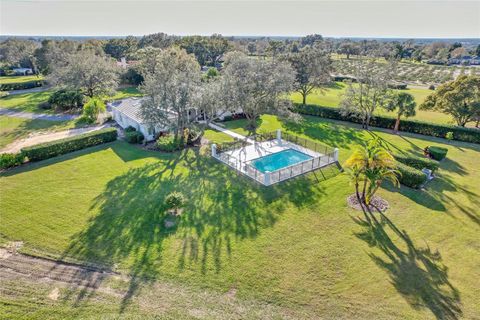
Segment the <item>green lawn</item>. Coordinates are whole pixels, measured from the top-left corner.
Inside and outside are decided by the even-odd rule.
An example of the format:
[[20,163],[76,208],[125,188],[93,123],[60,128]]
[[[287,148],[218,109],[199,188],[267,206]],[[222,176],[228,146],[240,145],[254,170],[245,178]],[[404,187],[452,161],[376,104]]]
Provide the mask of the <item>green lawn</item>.
[[[42,92],[28,93],[15,95],[11,95],[4,97],[0,99],[0,108],[5,108],[14,109],[20,111],[39,113],[55,113],[51,110],[44,110],[39,108],[38,106],[40,103],[47,102],[49,98],[54,91],[52,90]],[[126,98],[132,96],[141,96],[140,92],[136,88],[132,87],[128,87],[117,90],[116,94],[112,97],[108,97],[108,100],[113,100]]]
[[79,125],[76,120],[68,121],[52,121],[37,119],[28,119],[5,116],[0,116],[0,149],[6,146],[15,140],[25,138],[31,133],[41,131],[59,131],[77,127]]
[[[341,97],[344,93],[347,85],[342,82],[336,82],[323,92],[323,93],[317,90],[307,96],[307,104],[315,104],[330,107],[338,107],[341,101]],[[410,118],[429,122],[445,124],[454,124],[453,119],[448,115],[442,113],[431,111],[423,111],[417,109],[417,116]],[[403,92],[407,92],[413,95],[419,106],[432,91],[427,89],[417,88],[409,88],[405,90],[400,90]],[[293,102],[302,103],[302,96],[298,93],[293,93],[291,96]],[[383,110],[377,110],[375,114],[394,117],[394,114]]]
[[43,80],[43,76],[31,75],[29,76],[0,76],[0,84],[19,83],[28,82],[32,81]]
[[[391,204],[384,226],[371,230],[361,222],[362,214],[349,209],[344,198],[353,192],[348,176],[332,168],[324,170],[329,179],[317,183],[312,175],[298,178],[267,188],[237,174],[217,161],[194,150],[168,154],[146,151],[120,141],[11,170],[0,175],[2,221],[0,231],[3,241],[16,240],[25,242],[22,251],[32,254],[101,264],[131,274],[136,280],[129,285],[129,296],[134,296],[155,279],[167,279],[183,285],[226,293],[236,291],[237,298],[271,303],[291,311],[292,318],[405,319],[473,319],[480,313],[478,280],[480,276],[480,248],[477,241],[480,228],[480,170],[478,164],[480,146],[414,135],[393,135],[384,131],[365,132],[354,125],[309,117],[301,124],[283,123],[273,116],[262,116],[260,130],[269,131],[281,127],[293,133],[340,148],[340,161],[345,161],[354,146],[377,134],[392,148],[419,154],[426,145],[446,146],[449,150],[436,179],[423,191],[385,185],[378,193]],[[163,228],[164,198],[172,189],[186,193],[188,202],[176,229],[168,232]],[[105,303],[92,295],[79,293],[78,298],[47,303],[53,308],[62,307],[81,316],[82,309],[75,308],[83,303]],[[27,297],[20,292],[10,295],[0,311],[12,310],[26,301],[37,301],[33,293]],[[241,120],[224,123],[231,129],[242,133]],[[233,318],[234,314],[225,311],[220,317]],[[163,308],[147,309],[152,313],[162,313]],[[121,304],[120,298],[109,303],[109,313],[113,303]]]

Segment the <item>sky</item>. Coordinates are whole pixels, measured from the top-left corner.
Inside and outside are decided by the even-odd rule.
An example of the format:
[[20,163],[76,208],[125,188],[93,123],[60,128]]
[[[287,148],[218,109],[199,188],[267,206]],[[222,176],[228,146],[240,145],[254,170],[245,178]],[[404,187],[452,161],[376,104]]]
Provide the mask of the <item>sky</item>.
[[316,33],[330,37],[375,37],[408,38],[480,38],[480,0],[474,1],[397,1],[389,0],[365,1],[361,0],[349,1],[207,1],[94,1],[90,0],[78,1],[0,0],[0,34],[4,35],[97,36],[101,35],[110,36],[142,35],[159,32],[178,35],[207,35],[218,33],[228,36],[234,35],[299,36]]

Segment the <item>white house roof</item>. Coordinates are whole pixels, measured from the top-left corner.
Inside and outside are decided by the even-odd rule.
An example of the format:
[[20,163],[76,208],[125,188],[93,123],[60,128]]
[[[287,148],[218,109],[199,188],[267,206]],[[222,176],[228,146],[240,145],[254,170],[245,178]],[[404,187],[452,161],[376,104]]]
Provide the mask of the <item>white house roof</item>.
[[131,97],[133,98],[128,98],[112,102],[111,106],[120,112],[136,122],[140,124],[145,123],[145,122],[142,116],[141,117],[140,109],[142,98],[141,98]]
[[[143,124],[147,122],[143,118],[140,111],[141,103],[144,98],[132,97],[124,99],[115,101],[110,104],[112,108],[113,108],[120,112],[139,124]],[[169,118],[175,118],[175,113],[173,112],[169,112]]]

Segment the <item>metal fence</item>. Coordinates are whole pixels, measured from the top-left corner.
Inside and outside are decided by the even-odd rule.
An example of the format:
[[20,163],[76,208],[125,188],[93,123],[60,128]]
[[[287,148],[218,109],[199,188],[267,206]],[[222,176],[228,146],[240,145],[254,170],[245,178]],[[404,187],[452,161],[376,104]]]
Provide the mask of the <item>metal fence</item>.
[[[306,139],[296,137],[296,136],[285,134],[281,137],[285,140],[316,152],[321,155],[271,172],[262,172],[258,170],[251,164],[252,160],[244,161],[224,151],[215,154],[214,157],[243,174],[266,186],[274,184],[315,170],[336,162],[336,150],[332,148],[322,145]],[[268,137],[274,137],[270,133]]]

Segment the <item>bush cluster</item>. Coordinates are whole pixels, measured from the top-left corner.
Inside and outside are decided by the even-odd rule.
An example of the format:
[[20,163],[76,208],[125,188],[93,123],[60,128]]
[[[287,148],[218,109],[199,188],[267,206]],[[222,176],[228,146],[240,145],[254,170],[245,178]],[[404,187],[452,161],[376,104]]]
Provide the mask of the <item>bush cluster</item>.
[[408,166],[415,168],[419,170],[426,168],[432,171],[432,172],[436,171],[439,167],[439,166],[438,162],[432,160],[427,158],[423,158],[415,156],[398,154],[393,154],[394,157],[397,161],[402,163]]
[[0,91],[6,91],[21,90],[30,89],[43,86],[44,81],[42,80],[36,80],[32,81],[17,83],[10,83],[0,84]]
[[25,157],[23,153],[12,154],[8,153],[3,153],[5,154],[0,154],[0,169],[5,169],[20,165],[24,162]]
[[126,131],[125,134],[125,140],[129,143],[135,144],[138,143],[142,143],[144,139],[144,135],[142,133],[135,130],[136,131]]
[[[409,132],[443,138],[445,137],[448,132],[453,132],[453,138],[460,141],[476,143],[480,143],[480,130],[476,129],[447,125],[443,125],[413,120],[401,120],[399,131]],[[357,123],[362,123],[361,119],[346,115],[342,115],[339,110],[334,108],[315,105],[310,105],[294,104],[294,110],[301,114],[316,116],[331,119],[346,121]],[[371,119],[370,125],[383,128],[393,129],[396,121],[394,118],[380,116],[376,116]]]
[[162,151],[171,152],[183,149],[186,145],[185,140],[182,138],[177,138],[172,134],[167,134],[169,135],[165,135],[158,138],[156,144],[157,148]]
[[48,103],[52,106],[60,110],[78,109],[82,107],[84,103],[84,97],[79,90],[70,90],[62,89],[53,93],[49,98]]
[[403,185],[413,188],[418,188],[422,186],[427,180],[427,176],[421,171],[412,167],[406,165],[400,162],[397,162],[397,168],[395,168],[399,171],[398,178],[399,182]]
[[427,146],[427,151],[433,159],[440,161],[444,159],[446,157],[448,150],[448,149],[442,147],[434,146],[429,146],[428,148]]
[[22,153],[31,161],[38,161],[50,158],[78,150],[108,142],[113,141],[117,139],[117,130],[114,128],[106,128],[95,131],[68,138],[44,143],[22,149]]

